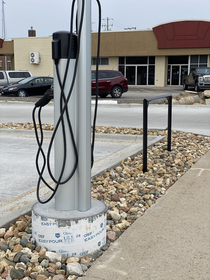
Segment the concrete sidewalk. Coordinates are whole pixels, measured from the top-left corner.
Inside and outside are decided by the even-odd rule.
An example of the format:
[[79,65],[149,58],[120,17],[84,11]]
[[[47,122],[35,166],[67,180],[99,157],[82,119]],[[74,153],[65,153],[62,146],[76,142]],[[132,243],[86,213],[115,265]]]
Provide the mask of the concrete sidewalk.
[[[182,177],[169,189],[166,195],[156,201],[157,203],[150,207],[142,217],[139,217],[101,257],[95,261],[91,268],[87,271],[86,280],[96,280],[94,279],[108,280],[112,279],[119,280],[135,279],[150,280],[187,280],[192,279],[201,280],[210,279],[210,249],[209,251],[210,238],[210,150]],[[85,279],[80,276],[80,280]]]

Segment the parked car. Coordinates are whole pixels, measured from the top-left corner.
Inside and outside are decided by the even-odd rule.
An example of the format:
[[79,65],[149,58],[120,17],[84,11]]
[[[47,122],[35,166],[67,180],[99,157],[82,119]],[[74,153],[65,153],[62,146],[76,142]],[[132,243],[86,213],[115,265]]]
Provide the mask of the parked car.
[[[121,72],[112,70],[99,70],[98,73],[98,88],[99,96],[103,98],[107,96],[109,93],[114,98],[120,98],[124,92],[127,92],[128,90],[127,80]],[[92,95],[96,95],[96,71],[92,71]]]
[[183,78],[183,89],[186,90],[189,88],[187,87],[194,87],[196,92],[198,92],[201,87],[200,85],[199,78],[205,75],[210,75],[210,67],[199,67],[195,69],[191,69],[189,75],[185,75]]
[[53,78],[51,77],[40,76],[38,77],[29,77],[21,80],[15,84],[8,86],[4,87],[1,94],[4,95],[15,95],[21,97],[25,97],[31,95],[43,95],[47,90],[51,88],[51,86],[53,83]]
[[204,89],[210,89],[210,75],[203,75],[205,76],[198,77],[198,91]]
[[1,70],[0,73],[0,91],[1,91],[3,87],[8,86],[12,84],[17,83],[18,81],[28,77],[33,77],[33,74],[29,71],[21,71],[11,70],[5,71]]

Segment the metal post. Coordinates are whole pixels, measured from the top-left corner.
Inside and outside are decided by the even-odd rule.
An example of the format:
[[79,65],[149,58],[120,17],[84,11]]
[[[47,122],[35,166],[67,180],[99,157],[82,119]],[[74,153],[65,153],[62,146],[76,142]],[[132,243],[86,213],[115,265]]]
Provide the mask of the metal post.
[[[78,89],[76,99],[77,105],[77,124],[76,122],[77,130],[78,152],[79,159],[78,157],[78,211],[87,211],[91,206],[91,0],[85,0],[84,14],[81,37],[80,48],[80,53],[78,67],[78,74],[77,87]],[[78,0],[78,25],[81,19],[82,0]]]
[[143,101],[143,172],[147,172],[147,135],[148,119],[148,111],[147,113],[148,107],[148,102],[145,98]]
[[[78,155],[78,166],[76,171],[72,178],[65,184],[63,184],[59,187],[55,197],[55,204],[56,210],[73,210],[86,211],[91,208],[91,0],[78,0],[78,32],[81,21],[82,21],[82,26],[80,39],[79,54],[77,73],[77,78],[68,105],[69,114],[72,121],[72,129],[74,134]],[[59,128],[55,138],[55,172],[57,180],[59,176],[62,164],[64,153],[63,155],[62,139],[63,137],[61,128]],[[67,139],[66,165],[64,174],[62,180],[64,180],[72,169],[75,162],[75,156],[73,148],[72,141],[67,125],[66,116],[65,117],[65,125],[67,129]],[[54,101],[55,107],[55,125],[60,115],[60,96],[55,94],[60,90],[56,72],[54,73],[55,81],[54,89],[55,93]],[[68,74],[65,85],[64,91],[66,96],[68,94],[72,79],[75,60],[71,58],[69,66]],[[59,70],[62,82],[65,72],[67,59],[59,59]]]
[[[64,122],[66,133],[66,154],[64,154],[63,133],[61,123],[55,135],[54,149],[55,151],[55,177],[57,181],[59,179],[63,162],[64,156],[66,156],[66,162],[65,169],[63,173],[62,180],[63,181],[68,178],[69,175],[73,168],[75,161],[75,155],[68,125],[67,124],[67,116],[65,112],[64,117]],[[61,185],[58,189],[55,196],[55,210],[72,210],[77,209],[78,205],[77,198],[77,190],[76,179],[77,173],[75,173],[71,179],[66,183]],[[53,34],[54,40],[60,42],[60,49],[58,46],[57,48],[60,52],[60,57],[58,67],[60,78],[63,83],[67,63],[68,49],[68,45],[70,37],[69,32],[58,32]],[[60,105],[60,95],[61,91],[56,70],[56,66],[54,64],[54,121],[55,127],[61,114]],[[73,134],[76,135],[75,114],[76,116],[76,85],[75,85],[72,92],[70,100],[68,104],[68,110],[71,121]],[[66,81],[64,89],[64,93],[67,98],[72,81],[75,63],[75,57],[72,57],[68,68],[68,72]]]
[[172,122],[172,97],[171,95],[168,99],[168,151],[171,151],[171,138]]

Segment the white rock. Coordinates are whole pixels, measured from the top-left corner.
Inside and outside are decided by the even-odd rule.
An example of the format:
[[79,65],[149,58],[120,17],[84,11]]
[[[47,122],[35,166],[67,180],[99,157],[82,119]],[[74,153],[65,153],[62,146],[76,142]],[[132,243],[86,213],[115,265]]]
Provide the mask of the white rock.
[[70,263],[79,262],[79,258],[75,257],[71,257],[67,259],[66,263]]
[[82,269],[80,264],[76,262],[77,263],[68,263],[67,266],[67,271],[69,274],[70,275],[82,276],[83,274]]
[[108,213],[114,221],[116,221],[120,220],[121,216],[119,213],[120,212],[112,211],[108,211]]
[[4,236],[6,232],[6,228],[0,228],[0,238],[4,237]]
[[122,230],[125,229],[127,229],[130,225],[131,224],[127,221],[125,219],[122,223],[116,224],[116,228],[117,227]]
[[210,90],[205,90],[204,92],[204,96],[210,98]]
[[21,262],[20,263],[16,263],[15,268],[16,270],[20,269],[25,271],[27,267],[25,263]]
[[40,265],[38,265],[33,268],[33,272],[35,272],[40,273],[45,271],[45,268]]
[[122,214],[121,212],[121,217],[125,219],[127,218],[127,213],[123,212]]
[[27,247],[23,248],[21,251],[22,253],[31,255],[32,254],[31,250]]
[[136,207],[132,207],[131,209],[130,207],[130,212],[133,213],[137,213],[138,209]]
[[112,218],[112,219],[116,221],[120,220],[121,216],[119,212],[119,209],[117,208],[113,208],[113,211],[108,211],[107,214],[109,214]]
[[33,263],[39,262],[38,261],[39,257],[39,253],[32,253],[30,262]]
[[48,257],[50,261],[50,262],[54,263],[55,262],[61,262],[61,255],[60,254],[48,251],[46,253],[46,257]]

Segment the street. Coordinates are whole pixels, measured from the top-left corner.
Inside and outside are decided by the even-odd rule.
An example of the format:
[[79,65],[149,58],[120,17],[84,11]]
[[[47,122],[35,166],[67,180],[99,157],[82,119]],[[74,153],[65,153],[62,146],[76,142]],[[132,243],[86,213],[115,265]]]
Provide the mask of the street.
[[[206,135],[210,135],[210,127],[209,123],[210,117],[210,106],[202,105],[174,105],[172,109],[172,129]],[[101,126],[137,127],[142,129],[143,125],[143,107],[141,104],[131,105],[127,104],[121,105],[118,104],[114,105],[104,104],[106,105],[99,105],[96,125]],[[35,103],[25,102],[26,103],[20,102],[0,102],[0,123],[12,122],[16,123],[21,122],[28,122],[32,123],[32,111]],[[150,104],[148,111],[148,128],[163,129],[167,128],[167,115],[168,105],[162,105]],[[42,109],[42,123],[53,123],[54,108],[53,103],[51,103]],[[92,116],[94,109],[94,105],[92,105]]]

